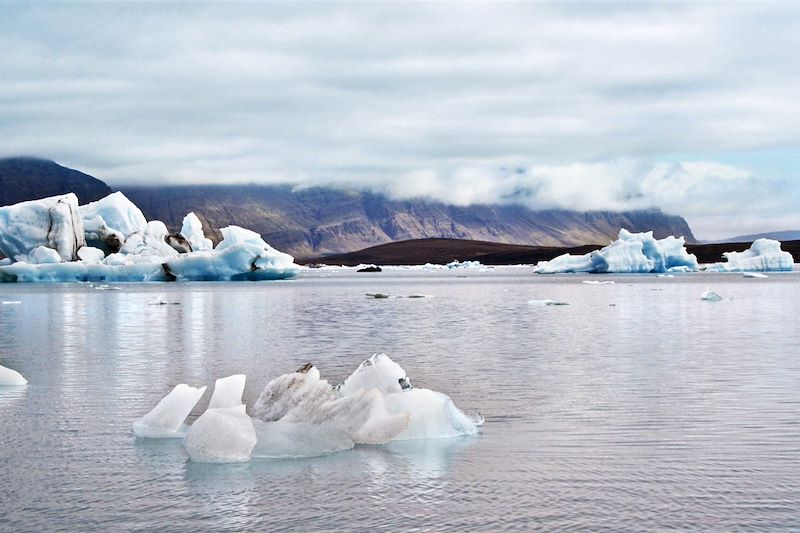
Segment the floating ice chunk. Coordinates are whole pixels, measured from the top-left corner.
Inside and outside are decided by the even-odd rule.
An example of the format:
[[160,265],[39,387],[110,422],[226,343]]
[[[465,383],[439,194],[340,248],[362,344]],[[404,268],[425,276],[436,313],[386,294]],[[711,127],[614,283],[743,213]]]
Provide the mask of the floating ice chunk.
[[19,386],[26,385],[28,382],[20,373],[12,369],[0,365],[0,386]]
[[2,305],[17,305],[21,304],[21,301],[14,301],[4,300],[0,303],[2,303]]
[[[409,421],[408,413],[389,414],[386,409],[383,395],[375,388],[361,389],[346,397],[338,397],[328,382],[320,379],[318,370],[311,365],[306,365],[295,373],[283,375],[271,381],[265,388],[253,408],[253,416],[264,424],[255,424],[260,438],[255,455],[271,457],[317,455],[350,448],[359,443],[379,444],[387,442],[405,430]],[[295,443],[300,443],[295,450]]]
[[600,285],[606,285],[615,284],[615,282],[614,281],[606,280],[583,280],[582,282],[583,284]]
[[742,252],[723,252],[726,262],[714,263],[706,266],[706,271],[727,272],[746,272],[793,271],[793,256],[788,252],[781,251],[781,243],[775,240],[761,238],[754,241],[749,249]]
[[366,296],[370,298],[377,299],[389,299],[393,297],[393,296],[388,294],[382,293],[366,293]]
[[129,238],[132,234],[145,231],[147,227],[147,222],[141,210],[121,192],[115,192],[99,200],[79,207],[80,214],[83,220],[92,220],[99,216],[109,230],[121,233],[125,239]]
[[182,236],[188,240],[193,251],[200,251],[204,250],[209,251],[213,249],[213,244],[211,240],[206,238],[204,234],[201,221],[194,212],[191,212],[183,218],[182,228],[180,232]]
[[768,278],[768,276],[764,274],[756,272],[744,272],[743,275],[744,278]]
[[[244,241],[223,246],[227,237],[213,252],[203,251],[186,254],[167,261],[168,270],[179,281],[212,281],[273,280],[294,277],[301,269],[295,264],[292,256],[278,251],[266,244],[258,237],[261,244],[253,241]],[[225,230],[231,227],[222,229],[225,235]]]
[[405,440],[431,438],[447,438],[474,434],[483,422],[481,416],[469,417],[457,408],[449,397],[441,393],[425,389],[412,388],[404,369],[384,354],[377,354],[362,363],[350,377],[337,387],[337,392],[344,397],[370,390],[383,392],[384,408],[391,414],[399,415],[404,413],[409,415],[409,421],[405,430],[392,440]]
[[80,260],[86,263],[99,263],[105,259],[105,253],[100,249],[88,246],[84,246],[79,249],[77,254]]
[[242,405],[242,397],[246,381],[246,375],[242,374],[238,374],[216,380],[214,390],[209,405],[209,409],[220,408],[232,408]]
[[186,429],[183,423],[205,391],[206,387],[195,388],[185,384],[179,384],[148,413],[133,423],[133,431],[136,436],[142,438],[178,438],[183,437]]
[[653,237],[653,232],[633,233],[621,228],[618,240],[601,249],[579,256],[565,254],[550,261],[541,261],[534,268],[534,272],[545,274],[575,272],[612,273],[637,273],[679,271],[695,271],[699,268],[696,257],[686,251],[684,238],[668,237],[660,240]]
[[344,396],[350,395],[363,388],[377,388],[381,393],[386,394],[411,388],[410,382],[403,368],[392,360],[384,353],[374,355],[362,362],[356,370],[341,384],[336,387],[338,393]]
[[462,261],[455,260],[445,265],[448,269],[486,269],[488,268],[479,262],[481,261],[474,261],[472,260]]
[[0,207],[0,252],[7,257],[26,256],[38,247],[43,246],[55,250],[63,261],[75,261],[77,251],[85,242],[83,225],[78,210],[78,202],[76,194],[70,193],[65,195],[52,197],[39,200],[22,202],[11,206]]
[[552,306],[567,306],[571,303],[567,301],[554,300],[548,299],[535,299],[533,300],[529,300],[528,303],[529,305]]
[[701,296],[701,300],[708,301],[712,301],[714,302],[723,300],[723,298],[715,292],[711,291],[708,287],[705,291]]
[[188,430],[184,443],[185,448],[191,460],[196,462],[213,463],[231,463],[248,461],[257,443],[256,432],[251,419],[246,413],[244,404],[232,407],[222,408],[210,408],[197,419]]
[[159,238],[163,240],[170,233],[163,221],[158,220],[148,221],[145,231],[145,235],[154,237]]

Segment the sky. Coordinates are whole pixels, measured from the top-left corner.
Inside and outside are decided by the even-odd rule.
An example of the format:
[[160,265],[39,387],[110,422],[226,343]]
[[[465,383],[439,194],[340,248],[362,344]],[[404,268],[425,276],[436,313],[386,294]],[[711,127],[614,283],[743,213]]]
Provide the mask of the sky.
[[771,230],[800,229],[800,3],[588,3],[335,2],[211,3],[0,2],[0,156],[31,155],[52,159],[105,180],[110,184],[281,183],[368,188],[397,198],[426,197],[456,204],[515,202],[537,209],[619,210],[657,207],[686,217],[698,238],[711,239]]

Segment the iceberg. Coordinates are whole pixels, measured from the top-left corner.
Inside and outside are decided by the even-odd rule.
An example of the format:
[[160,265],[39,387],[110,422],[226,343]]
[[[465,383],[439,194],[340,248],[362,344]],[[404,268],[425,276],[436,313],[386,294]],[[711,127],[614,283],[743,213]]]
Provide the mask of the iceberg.
[[185,384],[179,384],[149,412],[141,418],[133,423],[133,433],[140,438],[182,438],[188,428],[183,424],[186,418],[205,392],[206,386],[195,388]]
[[186,434],[184,446],[191,460],[196,462],[213,463],[231,463],[248,461],[257,443],[257,437],[252,420],[247,414],[243,405],[232,407],[210,408],[203,413],[191,426]]
[[18,203],[10,206],[0,207],[0,252],[7,257],[27,256],[39,247],[46,247],[56,251],[62,261],[72,261],[77,259],[77,250],[85,244],[83,224],[79,214],[78,200],[76,194],[70,193],[65,195]]
[[296,276],[300,270],[293,257],[274,249],[255,232],[234,225],[221,229],[224,238],[215,249],[211,240],[204,238],[201,221],[193,212],[185,216],[182,231],[188,235],[170,234],[162,221],[147,221],[139,208],[121,193],[113,193],[103,199],[78,207],[76,195],[70,194],[0,208],[0,252],[11,258],[0,262],[0,282],[109,282],[278,280]]
[[741,252],[724,252],[723,256],[727,261],[706,265],[705,270],[711,272],[757,272],[792,271],[794,266],[793,256],[789,253],[781,250],[781,241],[763,238],[754,241],[748,250]]
[[12,369],[0,365],[0,386],[19,386],[26,385],[28,382],[20,373]]
[[764,278],[768,278],[768,276],[764,274],[757,272],[744,272],[743,275],[744,278],[759,278],[763,279]]
[[542,274],[565,273],[645,273],[696,271],[699,267],[696,257],[686,251],[684,238],[667,237],[663,239],[654,239],[653,232],[633,233],[621,228],[617,240],[603,248],[583,255],[564,254],[549,261],[540,261],[534,268],[534,272]]

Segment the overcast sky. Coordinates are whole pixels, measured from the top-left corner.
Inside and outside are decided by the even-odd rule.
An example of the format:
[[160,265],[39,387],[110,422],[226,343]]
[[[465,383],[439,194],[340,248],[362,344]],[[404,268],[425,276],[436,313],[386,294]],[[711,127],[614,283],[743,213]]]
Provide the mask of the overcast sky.
[[39,155],[92,174],[112,184],[263,182],[367,187],[399,197],[426,196],[459,204],[511,201],[537,208],[616,209],[655,207],[685,216],[700,239],[767,230],[800,229],[800,3],[615,4],[301,3],[189,4],[11,3],[0,0],[0,155]]

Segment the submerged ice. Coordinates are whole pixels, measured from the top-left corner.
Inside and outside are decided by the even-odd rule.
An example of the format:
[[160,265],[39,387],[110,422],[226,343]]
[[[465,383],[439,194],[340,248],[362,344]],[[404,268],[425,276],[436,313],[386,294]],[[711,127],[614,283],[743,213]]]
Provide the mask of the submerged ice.
[[534,271],[542,274],[565,273],[651,273],[674,271],[696,271],[699,267],[696,257],[686,251],[684,238],[670,236],[663,239],[654,239],[653,232],[633,233],[621,228],[617,240],[603,248],[583,255],[564,254],[549,261],[541,261],[534,267]]
[[221,229],[223,239],[215,248],[211,240],[205,237],[200,219],[193,212],[185,216],[180,233],[170,234],[162,221],[147,221],[140,209],[121,193],[117,192],[94,202],[79,207],[76,195],[69,194],[0,208],[0,250],[9,260],[0,265],[0,281],[36,282],[105,281],[214,281],[283,279],[295,276],[300,271],[292,256],[275,250],[255,232],[234,226]]
[[245,383],[245,375],[237,375],[217,380],[208,409],[188,428],[182,423],[206,389],[179,385],[150,412],[133,425],[136,436],[159,438],[185,436],[184,445],[191,461],[219,463],[243,462],[253,457],[283,458],[316,456],[349,449],[358,444],[382,445],[392,441],[449,438],[475,434],[484,420],[478,415],[470,417],[457,408],[447,395],[427,389],[414,388],[402,367],[382,353],[365,360],[342,384],[335,387],[321,377],[317,368],[309,363],[294,372],[277,377],[267,384],[248,413],[241,399]]

